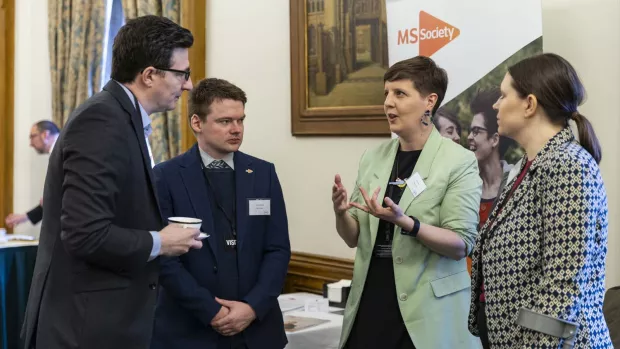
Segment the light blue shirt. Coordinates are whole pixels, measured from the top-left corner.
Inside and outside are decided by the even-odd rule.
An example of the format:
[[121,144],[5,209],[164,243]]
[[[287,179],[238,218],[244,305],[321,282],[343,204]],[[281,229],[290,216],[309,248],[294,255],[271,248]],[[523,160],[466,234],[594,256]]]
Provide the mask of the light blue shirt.
[[[154,162],[150,146],[148,137],[152,132],[151,121],[149,116],[142,106],[138,100],[143,125],[145,138],[148,151],[152,167],[154,166]],[[161,239],[159,233],[160,232],[150,231],[150,233],[153,239],[153,246],[148,261],[151,261],[159,255],[161,248]],[[132,102],[132,106],[136,104],[133,93],[125,86],[120,83],[119,84],[125,91]]]

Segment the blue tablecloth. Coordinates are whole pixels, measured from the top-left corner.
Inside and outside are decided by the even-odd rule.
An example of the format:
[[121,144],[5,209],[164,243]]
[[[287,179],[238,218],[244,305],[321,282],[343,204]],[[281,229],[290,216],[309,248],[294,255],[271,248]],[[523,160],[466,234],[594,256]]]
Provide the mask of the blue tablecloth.
[[37,250],[37,245],[33,246],[22,246],[12,247],[0,246],[0,349],[21,349],[23,346],[20,339],[20,332],[23,321],[35,263]]

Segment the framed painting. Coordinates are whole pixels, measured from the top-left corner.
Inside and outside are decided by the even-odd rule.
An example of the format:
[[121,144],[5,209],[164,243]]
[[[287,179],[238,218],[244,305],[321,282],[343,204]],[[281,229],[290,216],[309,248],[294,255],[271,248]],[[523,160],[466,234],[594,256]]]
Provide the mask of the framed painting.
[[388,66],[388,50],[385,0],[290,0],[290,13],[292,120],[292,134],[296,136],[389,136],[390,134],[383,110],[383,76]]

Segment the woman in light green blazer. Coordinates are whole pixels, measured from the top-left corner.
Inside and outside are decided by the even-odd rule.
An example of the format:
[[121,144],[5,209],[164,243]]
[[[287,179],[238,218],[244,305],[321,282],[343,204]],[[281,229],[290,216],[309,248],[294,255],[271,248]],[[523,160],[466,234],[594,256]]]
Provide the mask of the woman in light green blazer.
[[394,64],[385,74],[385,111],[391,131],[399,137],[366,151],[360,160],[356,185],[350,200],[338,174],[335,179],[332,195],[338,233],[348,246],[357,248],[352,286],[346,306],[340,348],[416,349],[459,349],[480,348],[479,340],[467,331],[467,318],[470,302],[470,281],[465,258],[471,251],[477,235],[478,212],[482,185],[474,153],[440,135],[430,120],[444,98],[448,81],[447,74],[430,58],[419,56]]

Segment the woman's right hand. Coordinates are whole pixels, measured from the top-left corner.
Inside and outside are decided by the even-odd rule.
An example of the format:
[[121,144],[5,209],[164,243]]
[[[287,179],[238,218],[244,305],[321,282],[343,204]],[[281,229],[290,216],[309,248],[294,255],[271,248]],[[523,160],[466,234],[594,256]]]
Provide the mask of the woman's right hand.
[[347,192],[341,181],[340,175],[336,174],[334,184],[332,190],[332,198],[334,209],[334,211],[337,216],[343,216],[346,212],[351,206],[348,202]]

